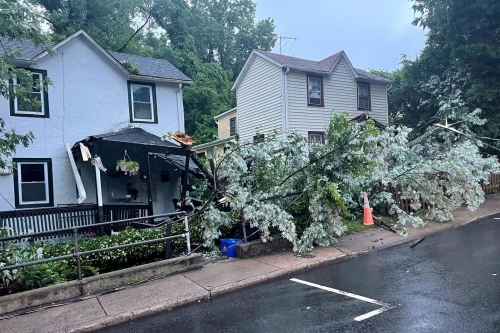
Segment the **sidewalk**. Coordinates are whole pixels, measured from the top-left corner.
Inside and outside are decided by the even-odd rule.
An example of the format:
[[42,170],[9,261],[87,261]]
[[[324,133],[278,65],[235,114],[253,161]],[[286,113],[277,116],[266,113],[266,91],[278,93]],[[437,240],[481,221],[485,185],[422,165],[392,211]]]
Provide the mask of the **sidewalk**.
[[80,301],[0,321],[0,330],[11,333],[18,332],[26,333],[33,332],[86,332],[106,326],[120,323],[187,303],[199,301],[216,295],[305,269],[330,261],[360,253],[371,251],[411,241],[420,237],[445,229],[455,228],[483,217],[500,212],[500,195],[490,195],[479,209],[473,212],[462,209],[456,212],[454,221],[443,223],[430,222],[428,227],[421,229],[408,228],[409,237],[405,238],[380,228],[375,228],[341,238],[335,246],[315,248],[309,255],[300,257],[288,250],[283,252],[246,259],[229,259],[205,264],[199,269],[185,272],[98,297],[90,296]]

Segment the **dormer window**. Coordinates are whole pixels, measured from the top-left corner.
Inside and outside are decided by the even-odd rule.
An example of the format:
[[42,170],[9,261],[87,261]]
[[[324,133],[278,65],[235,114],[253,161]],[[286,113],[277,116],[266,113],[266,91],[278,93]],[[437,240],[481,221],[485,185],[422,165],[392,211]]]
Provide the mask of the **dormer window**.
[[[31,100],[27,100],[24,96],[18,96],[10,100],[11,116],[44,117],[45,118],[49,117],[48,94],[46,89],[44,89],[44,81],[47,75],[47,71],[35,69],[26,69],[31,72],[32,86],[30,97]],[[12,82],[13,86],[19,84],[15,77]]]
[[155,84],[151,83],[128,82],[129,94],[130,122],[137,122],[158,123],[157,114]]
[[371,108],[370,88],[370,84],[367,82],[358,82],[358,109],[361,110],[370,110]]
[[319,76],[315,76],[309,75],[307,77],[307,86],[308,102],[308,106],[324,106],[323,101],[323,77]]

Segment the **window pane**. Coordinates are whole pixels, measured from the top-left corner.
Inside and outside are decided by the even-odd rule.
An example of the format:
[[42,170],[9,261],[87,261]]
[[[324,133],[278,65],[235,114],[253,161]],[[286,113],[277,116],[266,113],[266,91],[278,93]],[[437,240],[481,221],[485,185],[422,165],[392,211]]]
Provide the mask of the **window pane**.
[[133,101],[150,103],[151,102],[150,97],[150,87],[138,86],[133,85],[132,87],[133,97]]
[[133,103],[134,111],[134,119],[142,119],[153,120],[152,117],[151,104],[149,103],[141,103],[135,102]]
[[309,104],[312,104],[321,105],[321,79],[317,78],[308,78],[308,88]]
[[41,88],[42,80],[42,75],[38,73],[33,73],[32,77],[33,83],[33,92],[40,92]]
[[24,164],[19,164],[21,175],[21,182],[23,183],[36,182],[44,182],[45,180],[45,164],[26,164],[22,163]]
[[359,108],[369,109],[367,108],[369,108],[368,103],[368,98],[366,97],[359,97]]
[[21,198],[22,202],[46,201],[47,201],[46,192],[46,186],[45,182],[41,183],[26,183],[21,185],[22,189],[22,196]]

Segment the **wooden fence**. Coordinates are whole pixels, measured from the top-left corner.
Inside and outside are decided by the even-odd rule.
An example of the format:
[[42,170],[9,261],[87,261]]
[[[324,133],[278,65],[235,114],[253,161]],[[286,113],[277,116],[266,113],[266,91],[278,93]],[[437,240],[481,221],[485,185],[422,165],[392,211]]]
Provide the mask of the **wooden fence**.
[[[401,198],[400,192],[397,188],[389,187],[388,192],[392,194],[393,198],[400,209],[404,210],[405,212],[409,213],[413,211],[410,206],[410,200]],[[492,194],[500,192],[500,174],[490,174],[489,179],[489,184],[482,184],[483,191],[487,194]],[[420,203],[423,209],[427,209],[431,206],[428,203],[421,199]]]

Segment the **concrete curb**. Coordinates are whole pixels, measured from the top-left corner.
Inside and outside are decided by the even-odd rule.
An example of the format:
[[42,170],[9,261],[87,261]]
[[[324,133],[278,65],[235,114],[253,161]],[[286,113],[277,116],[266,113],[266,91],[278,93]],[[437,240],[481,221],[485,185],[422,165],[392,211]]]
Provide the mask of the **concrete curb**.
[[0,315],[43,305],[55,303],[114,289],[151,276],[163,271],[166,273],[186,267],[194,268],[202,259],[201,255],[197,254],[193,254],[182,259],[174,258],[121,270],[85,278],[80,281],[71,281],[55,285],[14,294],[0,297]]

